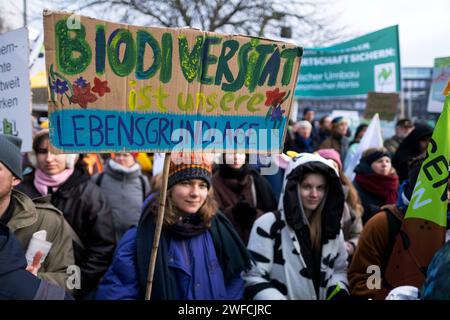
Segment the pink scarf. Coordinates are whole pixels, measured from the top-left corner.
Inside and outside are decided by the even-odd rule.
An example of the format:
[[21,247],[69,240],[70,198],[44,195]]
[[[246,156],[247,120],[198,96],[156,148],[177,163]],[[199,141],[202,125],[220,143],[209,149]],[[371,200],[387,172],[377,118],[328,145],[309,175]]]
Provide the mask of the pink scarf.
[[36,169],[35,174],[34,181],[34,185],[40,194],[44,196],[48,194],[48,187],[52,187],[53,191],[57,191],[60,185],[61,185],[71,176],[75,169],[66,169],[60,173],[55,175],[48,175],[39,169]]

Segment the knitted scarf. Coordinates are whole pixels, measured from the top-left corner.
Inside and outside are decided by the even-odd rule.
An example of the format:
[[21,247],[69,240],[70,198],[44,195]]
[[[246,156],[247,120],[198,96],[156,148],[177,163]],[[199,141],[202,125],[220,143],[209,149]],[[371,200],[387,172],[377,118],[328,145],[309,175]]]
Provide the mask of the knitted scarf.
[[382,175],[374,173],[360,173],[356,175],[355,180],[363,189],[383,199],[385,204],[395,204],[397,200],[398,195],[397,191],[399,186],[399,181],[398,176],[394,174],[388,175]]
[[36,188],[40,194],[44,196],[48,194],[48,187],[52,187],[52,192],[57,191],[60,186],[74,173],[74,169],[66,169],[60,173],[53,175],[49,175],[45,173],[40,169],[36,169],[33,183]]

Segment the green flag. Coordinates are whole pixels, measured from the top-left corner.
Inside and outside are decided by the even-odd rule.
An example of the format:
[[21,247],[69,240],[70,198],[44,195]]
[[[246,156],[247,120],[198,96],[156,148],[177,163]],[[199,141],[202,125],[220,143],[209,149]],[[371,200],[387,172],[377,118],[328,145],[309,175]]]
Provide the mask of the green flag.
[[420,288],[425,280],[426,270],[433,256],[444,244],[447,218],[447,190],[449,173],[450,145],[450,94],[445,101],[443,111],[438,120],[427,150],[427,156],[423,163],[409,204],[386,269],[383,284],[384,289],[388,290],[401,285],[410,285]]

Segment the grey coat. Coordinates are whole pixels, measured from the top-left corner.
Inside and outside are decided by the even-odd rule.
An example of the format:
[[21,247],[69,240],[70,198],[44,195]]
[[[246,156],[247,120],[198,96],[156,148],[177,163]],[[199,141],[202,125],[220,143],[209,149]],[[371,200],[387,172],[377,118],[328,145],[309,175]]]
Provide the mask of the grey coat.
[[138,164],[130,168],[125,168],[110,159],[107,164],[103,173],[92,176],[94,183],[98,184],[106,197],[112,209],[113,222],[117,241],[119,241],[122,236],[129,228],[138,224],[141,213],[141,208],[146,195],[150,193],[150,186],[147,177],[143,175]]

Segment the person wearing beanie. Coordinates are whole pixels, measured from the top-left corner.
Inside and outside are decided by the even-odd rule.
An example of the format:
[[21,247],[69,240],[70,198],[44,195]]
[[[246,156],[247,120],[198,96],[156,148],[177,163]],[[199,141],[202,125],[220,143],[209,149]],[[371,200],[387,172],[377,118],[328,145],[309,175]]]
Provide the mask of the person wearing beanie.
[[76,298],[81,299],[88,295],[96,286],[110,264],[115,248],[115,237],[111,209],[107,200],[98,186],[92,182],[84,164],[77,160],[79,155],[67,154],[54,154],[49,151],[49,130],[42,130],[34,137],[32,146],[35,156],[36,170],[25,176],[23,182],[16,187],[34,199],[44,196],[49,197],[52,204],[62,212],[66,220],[73,229],[75,264],[81,268],[81,287],[74,292]]
[[[165,211],[152,287],[151,300],[208,300],[243,299],[243,283],[241,272],[249,269],[251,265],[250,255],[229,221],[219,210],[213,196],[214,192],[211,183],[211,165],[206,158],[180,162],[172,155],[169,171],[167,195],[165,203]],[[144,299],[146,290],[150,258],[155,230],[155,225],[159,204],[159,194],[151,194],[145,206],[138,226],[129,230],[120,241],[111,266],[100,284],[96,294],[96,299],[105,300],[136,299]]]
[[330,161],[315,154],[303,153],[293,159],[286,170],[283,190],[277,210],[263,215],[256,220],[251,231],[248,248],[255,260],[252,269],[244,273],[247,297],[256,300],[342,300],[349,299],[347,280],[347,254],[341,227],[341,221],[344,204],[344,193],[337,172]]
[[244,244],[247,244],[250,231],[255,220],[264,213],[275,210],[277,206],[276,198],[269,183],[253,168],[247,163],[245,154],[235,153],[226,153],[223,158],[223,164],[218,164],[218,170],[213,174],[212,183],[214,187],[215,197],[219,205],[220,209],[232,223],[236,229]]
[[383,145],[388,151],[391,155],[391,156],[395,156],[394,155],[402,141],[414,130],[414,126],[413,122],[409,119],[408,118],[404,118],[397,121],[395,128],[395,134],[390,138],[384,141]]
[[330,149],[330,148],[335,150],[339,153],[341,160],[345,159],[349,146],[349,140],[346,135],[348,130],[348,121],[341,116],[333,118],[332,122],[331,135],[325,140],[320,144],[319,149]]
[[91,180],[100,187],[112,210],[112,215],[116,241],[118,241],[129,228],[138,224],[141,213],[142,204],[150,191],[150,186],[147,177],[142,174],[141,168],[136,159],[137,153],[115,153],[107,162],[103,172],[92,177]]
[[[425,152],[418,157],[411,159],[408,168],[408,179],[400,186],[396,203],[382,206],[379,212],[376,213],[365,225],[359,239],[358,245],[348,272],[351,293],[353,297],[363,299],[384,299],[392,288],[384,279],[386,268],[402,224],[403,219],[409,205],[415,185],[419,175],[420,169],[426,157]],[[368,288],[367,284],[368,278],[374,273],[367,273],[368,266],[380,266],[381,284],[381,288]],[[447,226],[450,226],[448,219],[449,215],[447,212]],[[446,241],[450,240],[447,231]],[[450,193],[447,192],[448,199],[450,199]]]
[[392,166],[390,156],[388,152],[384,147],[379,148],[370,148],[363,152],[362,156],[359,163],[354,170],[355,174],[354,185],[359,194],[364,210],[363,219],[363,225],[379,210],[381,206],[389,204],[395,204],[397,200],[397,193],[399,185],[399,179],[394,168]]
[[353,184],[348,178],[343,171],[342,163],[339,154],[333,149],[320,149],[316,152],[321,156],[326,159],[332,160],[336,165],[345,196],[345,203],[341,223],[348,255],[350,261],[355,251],[362,228],[363,228],[362,223],[363,208],[357,191]]
[[394,167],[398,174],[400,183],[401,183],[408,178],[408,162],[413,158],[418,156],[427,150],[428,143],[430,142],[433,131],[432,127],[425,123],[416,123],[414,128],[411,132],[400,144],[397,150],[392,158],[392,163]]
[[[41,279],[46,280],[67,290],[66,284],[68,279],[67,267],[74,264],[73,248],[69,227],[60,211],[43,200],[33,201],[26,195],[14,189],[20,182],[22,178],[21,163],[21,139],[13,136],[0,134],[0,224],[4,226],[4,238],[5,244],[11,244],[11,252],[18,253],[13,242],[18,240],[23,250],[27,250],[34,233],[38,231],[46,231],[47,235],[46,240],[53,244],[43,262],[33,267],[34,272]],[[0,263],[3,272],[11,267],[11,271],[15,269],[14,262],[4,258]],[[23,266],[24,252],[20,252],[20,261],[15,257],[17,263]],[[13,233],[17,239],[10,240],[9,230]],[[7,275],[0,270],[0,284],[4,275],[8,279]],[[2,251],[7,248],[0,245],[0,251]],[[11,292],[21,289],[12,287]],[[5,288],[0,285],[0,291]],[[35,258],[39,255],[37,251]]]

